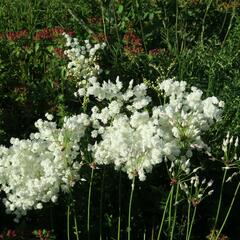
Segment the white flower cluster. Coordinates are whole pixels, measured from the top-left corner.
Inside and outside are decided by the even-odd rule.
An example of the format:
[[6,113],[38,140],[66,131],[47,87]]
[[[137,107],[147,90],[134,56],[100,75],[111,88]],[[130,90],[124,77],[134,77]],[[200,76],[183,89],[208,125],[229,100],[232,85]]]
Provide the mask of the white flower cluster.
[[[212,125],[214,121],[220,118],[224,104],[222,101],[218,101],[217,97],[209,97],[203,100],[202,99],[202,91],[192,86],[190,93],[186,89],[186,82],[183,81],[179,82],[172,79],[164,80],[160,85],[160,90],[162,90],[167,101],[164,105],[153,108],[153,114],[158,116],[159,122],[159,126],[163,131],[162,137],[167,142],[175,149],[175,154],[168,154],[172,152],[170,149],[165,149],[165,153],[168,158],[170,158],[185,154],[187,159],[192,156],[191,147],[204,148],[208,147],[203,142],[200,135]],[[182,148],[185,152],[180,151]]]
[[190,171],[187,161],[192,155],[192,148],[206,148],[207,146],[201,139],[202,132],[208,129],[214,121],[220,117],[222,111],[223,103],[218,101],[215,97],[208,98],[204,100],[201,99],[202,92],[196,88],[192,88],[190,93],[186,91],[186,82],[178,82],[171,79],[161,82],[160,89],[164,92],[164,96],[169,100],[163,105],[154,107],[150,113],[146,109],[152,99],[147,94],[147,87],[143,84],[133,86],[132,80],[127,88],[124,92],[122,84],[117,77],[116,83],[110,82],[105,82],[101,84],[94,78],[86,92],[87,96],[92,95],[96,97],[98,101],[107,100],[108,106],[101,109],[95,106],[92,109],[92,114],[90,118],[94,128],[92,132],[92,137],[101,136],[100,140],[88,149],[93,150],[93,157],[98,164],[114,164],[116,168],[120,168],[129,174],[130,179],[135,175],[139,176],[140,180],[145,180],[145,172],[150,172],[153,166],[161,162],[163,157],[173,161],[178,159],[183,170],[187,173]]
[[106,45],[105,43],[99,44],[101,43],[98,43],[92,46],[89,41],[88,39],[84,41],[85,45],[81,46],[77,38],[73,38],[68,35],[68,34],[65,33],[63,34],[66,39],[66,46],[71,48],[69,49],[64,51],[64,53],[68,58],[71,61],[68,63],[67,70],[67,75],[72,76],[78,81],[78,85],[77,87],[79,88],[75,94],[76,96],[80,95],[81,97],[84,93],[84,89],[88,86],[88,82],[90,78],[95,77],[97,77],[101,72],[102,71],[100,67],[97,63],[97,54],[96,54],[99,49],[103,49]]
[[0,151],[0,183],[1,189],[5,192],[6,196],[3,201],[6,207],[7,211],[16,214],[16,220],[21,216],[26,214],[27,210],[33,209],[42,209],[42,203],[50,201],[56,202],[60,190],[68,192],[79,178],[79,170],[81,166],[80,161],[75,161],[80,152],[79,143],[80,145],[80,139],[84,136],[85,130],[89,123],[87,115],[83,114],[73,116],[69,118],[65,118],[62,128],[57,128],[56,123],[51,121],[53,117],[49,114],[45,114],[49,121],[38,120],[35,124],[39,131],[30,135],[30,139],[22,140],[15,138],[10,139],[12,145],[8,148],[1,146]]
[[105,82],[104,80],[103,84],[98,83],[96,78],[91,78],[90,84],[88,88],[86,90],[86,96],[90,96],[91,95],[97,98],[98,101],[108,100],[109,101],[113,101],[115,100],[120,103],[125,104],[125,106],[129,111],[133,111],[141,109],[148,105],[151,101],[151,97],[147,96],[147,88],[145,84],[140,84],[133,87],[133,81],[134,80],[130,81],[128,88],[124,91],[122,82],[119,79],[117,76],[116,83],[110,82],[112,81]]
[[[101,103],[93,106],[89,115],[83,114],[65,118],[62,128],[58,128],[51,115],[46,114],[48,121],[38,120],[36,124],[38,132],[31,134],[28,140],[11,139],[12,145],[8,148],[0,146],[0,187],[5,193],[4,203],[8,212],[13,212],[18,218],[31,209],[41,209],[43,203],[50,201],[55,202],[61,190],[65,192],[69,191],[80,178],[79,173],[84,155],[81,151],[81,141],[88,138],[89,150],[96,164],[113,164],[116,169],[120,169],[126,172],[131,179],[137,175],[142,182],[146,179],[146,173],[151,172],[154,165],[161,163],[163,159],[171,162],[169,172],[172,178],[178,181],[180,179],[179,173],[188,176],[195,174],[198,169],[191,169],[190,159],[192,155],[192,148],[208,148],[201,138],[201,134],[209,128],[220,117],[224,104],[215,97],[210,97],[202,100],[202,91],[192,86],[190,93],[186,88],[186,82],[179,82],[169,79],[162,82],[159,86],[164,98],[164,105],[152,107],[153,103],[147,92],[147,87],[144,83],[133,86],[135,82],[131,81],[126,89],[118,77],[115,82],[108,81],[101,84],[96,80],[101,71],[97,61],[96,51],[104,48],[106,44],[97,44],[93,46],[86,40],[84,46],[80,46],[78,40],[65,34],[67,45],[71,49],[64,51],[70,61],[68,65],[68,75],[72,76],[78,80],[78,89],[76,95],[82,97],[93,97]],[[191,185],[199,187],[197,175],[192,181]],[[181,185],[180,188],[187,190],[185,185]],[[199,200],[202,193],[197,192]],[[91,136],[84,136],[90,132]],[[178,173],[176,169],[181,169]]]
[[204,198],[213,194],[214,190],[210,189],[212,187],[213,183],[213,181],[211,180],[207,182],[206,178],[201,181],[200,180],[198,176],[199,175],[192,176],[189,182],[186,181],[181,183],[180,184],[180,188],[184,193],[185,191],[186,197],[187,197],[189,202],[195,207],[201,202]]
[[146,111],[141,113],[137,111],[130,116],[132,117],[127,117],[126,115],[120,114],[115,118],[110,125],[106,127],[101,135],[102,141],[92,147],[95,161],[99,164],[114,164],[117,169],[121,169],[128,173],[129,178],[132,179],[136,175],[142,181],[146,179],[145,172],[151,172],[152,166],[161,162],[162,158],[162,154],[163,142],[158,135],[157,128],[153,120]]
[[[86,92],[87,96],[91,95],[97,98],[98,101],[107,101],[108,105],[100,110],[96,105],[92,109],[92,113],[90,118],[93,126],[92,137],[95,138],[99,135],[101,136],[101,141],[89,146],[89,150],[92,151],[95,162],[99,164],[114,164],[117,169],[120,168],[128,173],[129,177],[132,178],[136,173],[142,181],[145,179],[144,171],[150,172],[153,165],[159,163],[161,160],[161,139],[156,136],[157,130],[155,125],[148,112],[141,110],[151,102],[151,98],[147,96],[146,85],[142,84],[133,87],[133,81],[130,82],[128,87],[124,92],[123,85],[117,78],[115,83],[109,81],[102,84],[100,84],[94,79]],[[130,116],[129,118],[126,112],[128,112]]]

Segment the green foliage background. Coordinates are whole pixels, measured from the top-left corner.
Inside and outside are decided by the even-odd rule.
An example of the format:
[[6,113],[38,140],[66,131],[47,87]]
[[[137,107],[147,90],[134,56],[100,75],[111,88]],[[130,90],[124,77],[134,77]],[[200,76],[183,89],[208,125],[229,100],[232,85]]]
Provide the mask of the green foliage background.
[[[101,79],[114,79],[118,74],[123,82],[128,83],[132,78],[137,83],[145,81],[154,89],[157,83],[167,78],[175,76],[177,80],[183,80],[203,90],[205,96],[215,95],[226,103],[222,121],[219,122],[203,137],[209,142],[214,156],[220,156],[222,140],[228,131],[233,135],[240,135],[240,3],[236,0],[136,0],[129,1],[119,0],[96,0],[92,1],[80,0],[23,0],[1,0],[0,6],[0,143],[8,145],[10,137],[26,138],[34,129],[34,122],[39,118],[43,118],[46,111],[55,114],[60,124],[63,116],[81,112],[81,100],[74,98],[75,83],[73,79],[67,79],[65,75],[67,60],[56,55],[55,48],[64,48],[64,39],[60,36],[48,39],[35,40],[34,36],[37,32],[47,28],[61,27],[67,31],[75,31],[75,36],[82,40],[89,38],[94,42],[105,39],[108,47],[101,59],[101,65],[104,70]],[[151,235],[161,212],[161,205],[160,200],[169,184],[165,182],[161,183],[161,169],[155,169],[152,175],[148,178],[147,182],[139,185],[140,190],[136,192],[135,223],[136,240],[145,230],[147,237]],[[107,204],[104,216],[104,225],[106,238],[116,231],[118,200],[112,198],[116,195],[119,176],[112,178],[113,174],[111,168],[106,173],[106,177],[114,186],[106,186],[105,200]],[[44,223],[44,219],[48,217],[48,210],[38,215],[39,220],[30,217],[23,225],[25,229],[27,224],[32,227],[43,225],[54,227],[64,234],[63,230],[53,221]],[[203,239],[210,231],[211,220],[210,212],[201,215],[197,221],[204,222],[202,229],[196,228],[196,239]],[[7,38],[7,33],[21,30],[28,30],[28,35],[16,41],[12,41]],[[86,202],[87,189],[83,188],[79,206],[79,217],[82,222],[86,214],[82,203]],[[95,176],[97,180],[94,184],[96,199],[100,196],[101,169]],[[240,228],[236,225],[233,229],[226,228],[226,233],[234,239],[240,235]],[[55,212],[66,203],[62,200],[57,207],[49,207],[51,212],[62,219],[64,214]],[[129,186],[126,176],[122,176],[123,185],[127,190],[122,192],[123,196],[128,196]],[[214,208],[214,201],[202,206],[204,212],[210,206]],[[196,158],[207,164],[206,156],[197,155]],[[10,221],[6,216],[1,227],[7,227]],[[215,174],[216,180],[219,173],[214,171],[214,167],[208,174]],[[92,211],[99,211],[97,200]],[[143,191],[152,193],[149,199]],[[89,169],[86,169],[86,178],[89,178]],[[60,226],[65,220],[60,220]]]

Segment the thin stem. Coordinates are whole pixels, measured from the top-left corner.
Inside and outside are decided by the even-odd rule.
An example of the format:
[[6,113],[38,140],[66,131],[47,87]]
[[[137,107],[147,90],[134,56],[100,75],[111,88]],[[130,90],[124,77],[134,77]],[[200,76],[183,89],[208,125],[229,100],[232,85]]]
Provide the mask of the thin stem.
[[178,0],[176,0],[176,12],[175,27],[175,45],[176,43],[175,48],[176,53],[175,51],[176,56],[178,56],[178,16],[179,12],[178,5]]
[[100,228],[100,240],[102,240],[102,224],[103,226],[102,222],[103,208],[103,204],[104,188],[105,172],[105,166],[103,169],[102,177],[101,188],[100,203],[100,218],[99,222]]
[[232,26],[233,19],[236,13],[236,5],[234,0],[233,5],[234,5],[233,10],[230,21],[228,28],[223,41],[221,46],[222,48],[226,40],[230,30]]
[[160,240],[160,238],[164,222],[165,218],[166,212],[167,211],[170,199],[171,197],[172,199],[173,191],[173,186],[172,186],[167,199],[164,210],[162,218],[161,223],[158,234],[157,239],[158,240]]
[[122,239],[121,238],[121,170],[119,173],[119,189],[118,187],[119,191],[119,195],[118,193],[119,197],[118,195],[119,199],[118,200],[119,207],[118,211],[119,209],[118,224],[117,239],[118,240]]
[[146,228],[144,229],[143,240],[146,240]]
[[115,20],[114,26],[116,33],[119,46],[121,45],[120,34],[119,36],[118,26],[116,25],[118,25],[116,13],[114,4],[113,6],[113,10],[114,22]]
[[74,225],[75,231],[76,239],[79,240],[79,236],[78,227],[76,215],[76,213],[74,209]]
[[70,204],[68,204],[67,211],[67,240],[70,240]]
[[194,209],[191,222],[188,234],[187,239],[188,240],[190,240],[192,229],[196,214],[197,207],[194,207]]
[[187,240],[189,235],[189,229],[190,223],[191,209],[191,202],[192,201],[188,200],[188,209],[187,224],[186,239]]
[[151,236],[151,240],[154,240],[154,226],[152,226]]
[[173,221],[171,233],[171,237],[170,239],[172,240],[174,236],[174,232],[176,223],[177,211],[178,198],[179,190],[179,183],[177,183],[177,187],[175,195],[174,211]]
[[73,18],[75,20],[79,23],[81,27],[82,27],[87,31],[89,35],[92,35],[94,33],[92,29],[89,28],[89,24],[86,24],[83,20],[82,18],[78,18],[71,10],[71,9],[68,8],[67,5],[65,5],[68,11]]
[[119,214],[118,219],[118,227],[117,236],[117,240],[120,240],[121,238],[121,217]]
[[83,108],[83,112],[86,113],[87,112],[87,108],[88,106],[89,100],[88,96],[84,95],[82,106]]
[[218,239],[225,225],[230,213],[236,197],[240,186],[240,182],[239,182],[235,191],[234,194],[233,198],[230,205],[227,213],[220,229],[218,232],[218,233],[215,239],[216,240]]
[[173,195],[174,189],[175,187],[176,186],[172,185],[172,194],[170,196],[169,210],[168,213],[168,231],[171,227],[172,213],[172,209]]
[[144,36],[144,33],[142,21],[140,16],[142,16],[141,12],[140,14],[138,8],[138,7],[140,4],[138,1],[138,0],[135,1],[135,5],[137,12],[138,20],[140,25],[141,35],[142,40],[144,49],[144,50],[147,54],[147,49]]
[[87,220],[87,225],[88,239],[90,239],[90,215],[91,199],[92,187],[93,179],[94,169],[92,166],[91,177],[89,186],[88,197],[88,205]]
[[112,54],[116,57],[113,50],[112,49],[110,44],[108,40],[106,26],[104,12],[104,7],[102,1],[103,0],[100,0],[101,10],[102,19],[103,23],[103,31],[105,39],[106,44],[107,42],[108,48]]
[[203,38],[205,27],[205,23],[208,11],[212,3],[212,0],[209,0],[205,13],[203,18],[202,25],[201,35],[200,39],[202,47],[204,45]]
[[214,224],[213,229],[210,240],[214,239],[213,238],[215,228],[216,230],[217,223],[219,216],[220,211],[222,202],[222,195],[225,181],[227,173],[227,169],[225,168],[223,177],[221,185],[220,194],[219,198],[217,211]]
[[132,203],[133,195],[135,184],[135,175],[132,180],[131,191],[129,202],[128,218],[128,230],[127,228],[128,236],[128,240],[132,239],[131,238],[131,217]]

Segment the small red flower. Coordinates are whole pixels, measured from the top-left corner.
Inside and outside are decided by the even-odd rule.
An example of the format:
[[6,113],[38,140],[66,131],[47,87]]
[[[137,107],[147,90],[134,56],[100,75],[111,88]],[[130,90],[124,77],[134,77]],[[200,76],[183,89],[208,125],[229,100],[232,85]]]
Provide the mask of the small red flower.
[[143,52],[143,50],[141,40],[133,31],[129,31],[124,35],[123,40],[125,44],[124,48],[124,52],[128,55],[137,55]]
[[6,236],[9,238],[13,238],[17,236],[16,231],[15,230],[9,229],[7,232]]
[[177,183],[177,179],[174,179],[174,178],[170,180],[170,185],[176,185]]

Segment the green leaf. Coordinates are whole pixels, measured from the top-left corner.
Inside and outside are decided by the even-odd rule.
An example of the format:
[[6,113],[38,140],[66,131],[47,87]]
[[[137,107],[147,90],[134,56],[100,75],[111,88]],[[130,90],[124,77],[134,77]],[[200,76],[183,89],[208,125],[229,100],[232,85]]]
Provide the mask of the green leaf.
[[122,13],[124,8],[123,5],[120,4],[118,7],[117,13],[120,14]]
[[41,45],[37,42],[35,45],[35,52],[37,52],[40,46]]
[[154,17],[154,13],[150,13],[149,16],[149,20],[152,21]]

